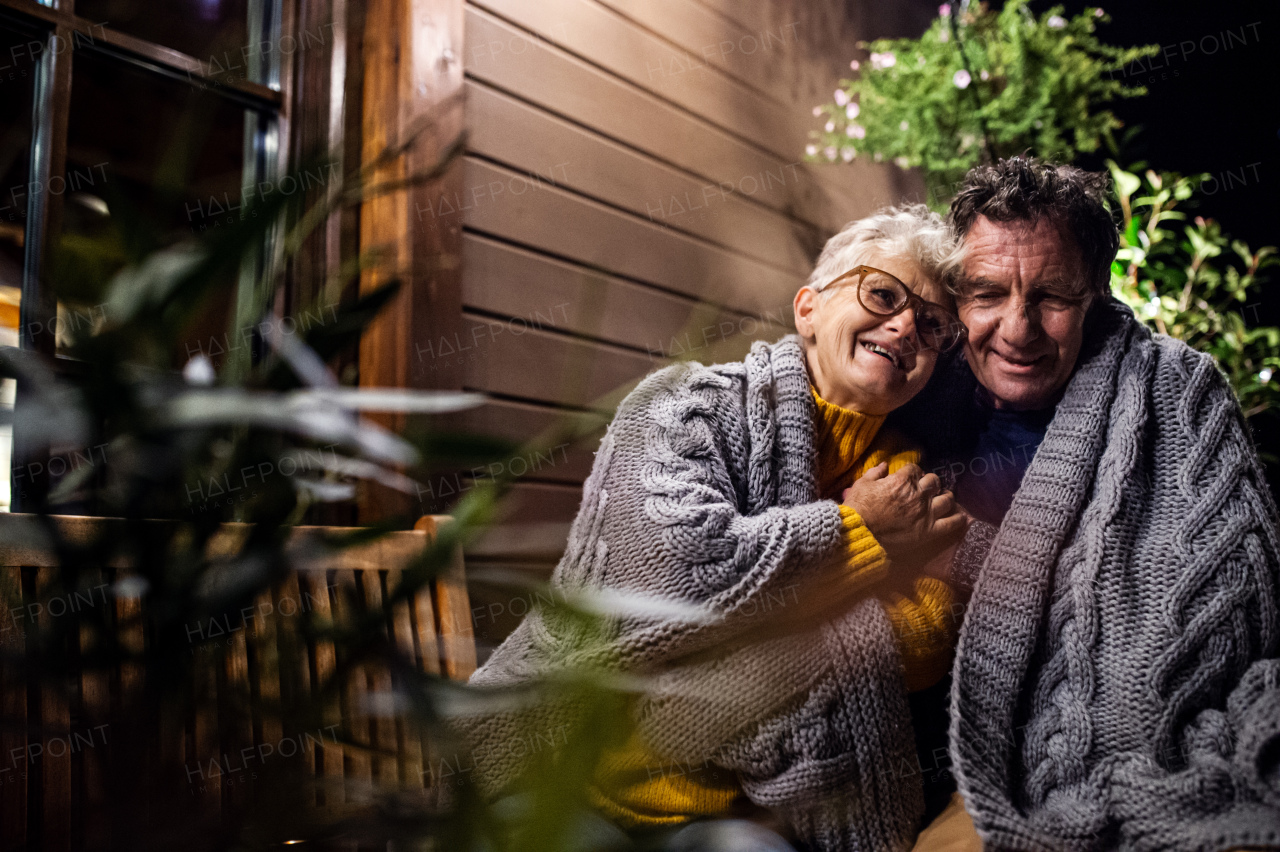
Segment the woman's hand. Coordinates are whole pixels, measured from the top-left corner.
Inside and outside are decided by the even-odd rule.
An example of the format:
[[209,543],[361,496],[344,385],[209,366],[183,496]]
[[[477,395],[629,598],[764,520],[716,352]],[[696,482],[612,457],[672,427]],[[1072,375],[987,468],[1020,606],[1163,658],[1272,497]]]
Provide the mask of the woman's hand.
[[864,524],[892,559],[927,562],[963,538],[969,522],[968,516],[959,510],[951,493],[942,491],[940,481],[935,474],[925,473],[918,465],[910,464],[889,475],[886,462],[870,470],[843,492],[843,503],[858,512]]

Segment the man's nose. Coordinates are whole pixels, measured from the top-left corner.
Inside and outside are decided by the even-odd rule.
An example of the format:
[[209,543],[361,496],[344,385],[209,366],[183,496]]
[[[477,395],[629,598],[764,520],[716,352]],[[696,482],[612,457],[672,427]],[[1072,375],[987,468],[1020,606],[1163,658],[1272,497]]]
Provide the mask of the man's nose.
[[1000,334],[1009,343],[1016,346],[1023,346],[1034,342],[1041,334],[1038,310],[1033,306],[1023,301],[1012,301],[1001,317],[1000,326]]

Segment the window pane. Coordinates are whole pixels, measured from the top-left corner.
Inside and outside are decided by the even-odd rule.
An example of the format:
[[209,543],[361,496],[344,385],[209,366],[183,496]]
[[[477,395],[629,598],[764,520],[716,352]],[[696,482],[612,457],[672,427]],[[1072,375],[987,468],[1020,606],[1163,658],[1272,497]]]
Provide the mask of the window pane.
[[249,18],[250,0],[77,0],[75,9],[78,16],[112,29],[180,51],[224,70],[228,76],[246,79],[251,51],[245,51],[250,41]]
[[[60,330],[94,322],[104,283],[127,261],[136,261],[151,252],[238,220],[241,207],[247,124],[258,120],[239,106],[204,90],[135,68],[117,60],[81,52],[75,59],[69,119],[63,233],[67,238],[55,276]],[[175,352],[175,367],[185,362],[181,349],[224,336],[237,281],[231,276],[195,327],[182,331],[192,343]],[[91,245],[90,249],[77,253],[76,246]]]
[[[27,51],[34,37],[6,29],[0,31],[0,346],[17,346],[25,242],[30,149],[32,134],[31,120],[33,83],[35,75],[33,54]],[[9,512],[11,503],[10,474],[12,451],[12,425],[0,423],[0,512]],[[11,410],[16,386],[12,379],[0,380],[0,410]]]
[[33,80],[35,76],[34,57],[27,49],[32,39],[7,29],[0,32],[0,91],[0,345],[16,346],[18,342],[18,322],[25,240],[30,148]]
[[[11,505],[11,481],[10,472],[12,461],[12,424],[0,424],[0,469],[5,473],[0,478],[0,512],[9,512]],[[0,411],[7,412],[12,412],[14,404],[14,398],[16,390],[16,382],[12,379],[2,379],[0,383]]]

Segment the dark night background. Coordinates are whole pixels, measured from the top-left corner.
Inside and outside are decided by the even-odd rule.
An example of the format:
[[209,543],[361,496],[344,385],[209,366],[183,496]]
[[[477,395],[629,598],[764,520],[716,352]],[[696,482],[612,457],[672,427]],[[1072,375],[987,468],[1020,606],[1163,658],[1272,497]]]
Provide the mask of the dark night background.
[[[1149,60],[1145,68],[1129,68],[1125,79],[1148,86],[1148,96],[1116,103],[1112,108],[1127,126],[1141,125],[1142,131],[1123,152],[1127,161],[1145,160],[1153,168],[1185,173],[1208,173],[1218,178],[1216,190],[1202,197],[1195,213],[1219,220],[1226,232],[1249,243],[1252,248],[1280,244],[1280,218],[1276,211],[1280,193],[1280,3],[1275,0],[1221,0],[1195,3],[1184,0],[1100,0],[1062,4],[1071,15],[1089,6],[1101,6],[1113,19],[1097,30],[1102,40],[1115,45],[1161,44],[1170,54]],[[1262,304],[1244,314],[1248,324],[1280,325],[1280,267],[1275,267],[1263,290]],[[1033,8],[1042,12],[1055,3],[1037,2]]]
[[[1275,0],[1217,0],[1211,3],[1182,0],[1100,0],[1096,2],[1034,3],[1037,13],[1062,4],[1068,14],[1077,14],[1087,6],[1102,6],[1112,21],[1097,28],[1100,38],[1113,45],[1161,44],[1171,55],[1152,58],[1144,69],[1130,68],[1126,78],[1149,88],[1147,96],[1118,102],[1112,109],[1128,126],[1141,126],[1141,131],[1123,152],[1121,163],[1143,160],[1157,170],[1210,174],[1219,179],[1216,191],[1201,197],[1194,213],[1219,220],[1227,234],[1246,241],[1254,250],[1264,245],[1280,245],[1280,216],[1276,215],[1280,196],[1280,3]],[[1242,316],[1249,325],[1280,325],[1280,267],[1273,267],[1257,302],[1250,302]],[[1267,470],[1273,494],[1280,497],[1280,464],[1270,463]],[[1102,169],[1102,157],[1088,166]]]

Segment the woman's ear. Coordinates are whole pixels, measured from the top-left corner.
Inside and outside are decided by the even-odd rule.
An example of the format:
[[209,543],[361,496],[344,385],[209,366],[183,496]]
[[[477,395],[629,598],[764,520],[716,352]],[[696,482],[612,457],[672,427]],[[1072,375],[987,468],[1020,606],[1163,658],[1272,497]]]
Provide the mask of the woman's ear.
[[811,342],[816,337],[813,322],[813,315],[820,300],[820,294],[812,288],[805,286],[798,291],[793,302],[794,319],[796,330],[800,337]]

